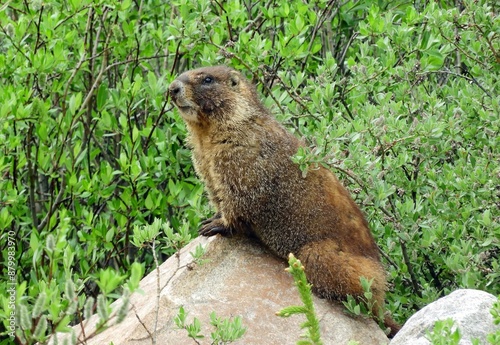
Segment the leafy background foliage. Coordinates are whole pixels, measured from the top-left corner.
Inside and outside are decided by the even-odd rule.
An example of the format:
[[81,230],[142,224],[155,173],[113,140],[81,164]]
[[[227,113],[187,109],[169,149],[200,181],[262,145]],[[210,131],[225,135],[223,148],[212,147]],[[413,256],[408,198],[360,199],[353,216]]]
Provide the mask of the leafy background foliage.
[[[140,262],[147,273],[154,265],[151,252],[131,245],[132,227],[152,223],[155,217],[167,221],[175,231],[195,236],[199,221],[212,213],[191,165],[184,124],[167,100],[167,85],[182,71],[204,65],[228,64],[242,71],[256,83],[264,102],[289,129],[306,138],[310,149],[299,152],[295,159],[304,168],[316,163],[328,165],[343,180],[369,219],[390,276],[389,309],[402,322],[417,309],[456,288],[478,288],[500,295],[500,172],[499,107],[500,22],[497,5],[487,1],[440,2],[326,1],[255,2],[238,0],[218,1],[49,1],[28,2],[11,1],[0,6],[0,218],[2,262],[7,263],[8,233],[15,234],[17,294],[19,319],[18,342],[32,343],[81,320],[87,297],[103,294],[108,303],[121,294],[119,287],[130,277],[132,262]],[[2,320],[8,319],[8,296],[0,296]],[[163,260],[176,250],[165,245],[161,250]],[[74,282],[77,298],[68,289],[68,281]],[[7,320],[0,329],[7,338]],[[35,304],[41,293],[48,298]],[[6,281],[1,281],[0,290],[6,291]],[[7,275],[7,265],[2,265],[2,274]]]

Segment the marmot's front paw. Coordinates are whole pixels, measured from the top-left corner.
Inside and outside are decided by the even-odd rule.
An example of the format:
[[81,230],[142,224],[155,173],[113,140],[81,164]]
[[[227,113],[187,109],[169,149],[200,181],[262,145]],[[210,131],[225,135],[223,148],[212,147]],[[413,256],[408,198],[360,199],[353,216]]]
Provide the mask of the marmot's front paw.
[[219,214],[214,216],[214,217],[202,222],[202,226],[198,231],[200,235],[209,237],[217,234],[221,234],[223,236],[231,236],[232,232],[231,228],[225,226]]

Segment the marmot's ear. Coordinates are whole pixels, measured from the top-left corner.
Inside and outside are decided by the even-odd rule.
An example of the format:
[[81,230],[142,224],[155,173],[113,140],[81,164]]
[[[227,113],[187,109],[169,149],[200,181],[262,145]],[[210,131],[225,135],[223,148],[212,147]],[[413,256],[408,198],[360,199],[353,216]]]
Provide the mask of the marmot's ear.
[[232,87],[236,87],[240,82],[240,77],[239,73],[235,71],[231,71],[230,74],[230,79],[231,85]]

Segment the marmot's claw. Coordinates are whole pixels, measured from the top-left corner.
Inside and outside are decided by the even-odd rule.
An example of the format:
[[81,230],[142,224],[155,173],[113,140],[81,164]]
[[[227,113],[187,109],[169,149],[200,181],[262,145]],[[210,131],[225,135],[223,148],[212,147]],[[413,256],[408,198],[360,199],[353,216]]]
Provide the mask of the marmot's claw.
[[222,217],[220,213],[218,213],[213,217],[206,220],[201,223],[202,227],[198,230],[200,235],[209,237],[214,235],[219,234],[226,236],[231,234],[231,229],[225,226],[221,218]]
[[228,235],[231,233],[230,229],[226,228],[227,227],[217,225],[210,222],[211,223],[205,224],[199,229],[199,233],[200,235],[209,237],[218,234],[220,234],[224,236]]

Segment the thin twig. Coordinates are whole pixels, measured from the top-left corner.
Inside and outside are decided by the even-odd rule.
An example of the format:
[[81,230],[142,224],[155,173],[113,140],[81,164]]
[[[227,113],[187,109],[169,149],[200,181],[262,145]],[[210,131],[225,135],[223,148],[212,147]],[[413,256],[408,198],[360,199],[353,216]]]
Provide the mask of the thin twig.
[[31,213],[34,227],[38,227],[38,220],[36,211],[35,188],[35,182],[33,164],[31,155],[33,124],[31,121],[28,129],[27,140],[27,149],[26,156],[28,171],[29,194],[30,208]]
[[422,73],[417,73],[417,75],[421,74],[422,75],[426,73],[444,73],[456,76],[465,79],[470,82],[473,83],[479,87],[488,97],[493,98],[493,97],[486,89],[482,87],[476,79],[467,71],[467,74],[471,76],[471,77],[466,76],[466,75],[453,72],[447,69],[440,71],[434,71]]
[[50,218],[55,211],[56,209],[62,201],[62,198],[64,194],[66,187],[66,181],[65,177],[63,173],[61,173],[61,180],[62,178],[60,189],[58,194],[56,198],[50,207],[49,210],[44,218],[41,223],[36,227],[39,232],[43,229],[50,219]]

